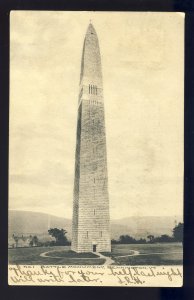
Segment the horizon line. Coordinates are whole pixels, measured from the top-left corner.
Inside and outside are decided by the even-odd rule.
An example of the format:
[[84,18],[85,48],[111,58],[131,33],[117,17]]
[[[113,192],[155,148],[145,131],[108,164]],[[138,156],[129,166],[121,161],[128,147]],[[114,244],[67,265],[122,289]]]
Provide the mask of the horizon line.
[[[180,217],[183,219],[184,219],[184,215],[178,214],[180,215],[139,215],[141,216],[135,215],[129,215],[128,217],[114,218],[110,218],[110,221],[113,220],[115,221],[123,219],[138,217],[161,217],[159,218],[164,217],[171,217],[175,218]],[[54,214],[38,211],[27,210],[17,209],[8,209],[8,212],[11,211],[27,212],[34,213],[44,214],[44,215],[56,217],[69,220],[72,220],[72,218],[68,218],[56,215],[52,215]]]

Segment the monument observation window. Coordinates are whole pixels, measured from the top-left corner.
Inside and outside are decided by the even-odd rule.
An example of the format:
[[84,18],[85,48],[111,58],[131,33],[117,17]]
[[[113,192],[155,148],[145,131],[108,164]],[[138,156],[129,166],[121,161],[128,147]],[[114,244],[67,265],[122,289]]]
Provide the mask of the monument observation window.
[[89,84],[89,94],[92,94],[97,95],[98,91],[98,89],[96,85],[93,85]]

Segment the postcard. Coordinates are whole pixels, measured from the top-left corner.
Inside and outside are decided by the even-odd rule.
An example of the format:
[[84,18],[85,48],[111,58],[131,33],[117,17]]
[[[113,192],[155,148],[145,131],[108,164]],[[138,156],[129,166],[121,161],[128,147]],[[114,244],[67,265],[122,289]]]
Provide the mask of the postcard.
[[183,147],[184,117],[184,14],[168,12],[29,11],[12,11],[10,15],[10,108],[9,147],[9,229],[8,246],[9,254],[8,277],[10,285],[118,286],[127,287],[141,286],[168,287],[183,286],[183,181],[184,159]]

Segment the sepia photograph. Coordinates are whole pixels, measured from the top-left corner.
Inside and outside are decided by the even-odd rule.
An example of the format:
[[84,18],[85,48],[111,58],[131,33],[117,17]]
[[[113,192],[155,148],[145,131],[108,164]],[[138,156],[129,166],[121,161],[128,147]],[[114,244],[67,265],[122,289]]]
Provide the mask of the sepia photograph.
[[184,13],[161,12],[33,11],[10,11],[10,108],[9,131],[9,213],[8,260],[9,285],[34,285],[133,286],[183,286],[183,185],[184,163]]

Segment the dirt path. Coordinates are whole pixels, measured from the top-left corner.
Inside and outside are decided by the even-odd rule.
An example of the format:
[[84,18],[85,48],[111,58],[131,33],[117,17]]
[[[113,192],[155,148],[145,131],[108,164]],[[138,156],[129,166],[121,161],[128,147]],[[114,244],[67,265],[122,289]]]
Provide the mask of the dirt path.
[[105,259],[105,263],[102,265],[110,265],[114,263],[115,261],[110,257],[105,256],[100,253],[96,253],[99,257],[100,258]]
[[[78,257],[80,258],[72,257],[65,257],[59,256],[61,257],[57,256],[49,256],[48,254],[52,252],[56,252],[56,250],[51,250],[40,254],[41,257],[48,258],[53,258],[64,259],[62,258],[69,259],[82,260],[86,260],[91,259],[89,260],[93,259],[95,260],[101,258],[99,257],[94,257],[88,258],[82,257],[84,258]],[[97,255],[99,254],[97,253],[93,253]]]
[[[105,261],[103,265],[110,265],[115,262],[114,261],[111,257],[109,257],[105,256],[100,253],[95,252],[94,254],[98,256],[99,257],[93,258],[77,258],[73,257],[73,259],[71,256],[71,259],[80,260],[80,259],[82,260],[95,259],[93,260],[100,259],[105,259]],[[49,253],[54,252],[56,252],[56,250],[49,250],[51,251],[44,252],[40,254],[40,257],[49,258],[55,258],[62,259],[63,257],[55,256],[49,256]],[[65,258],[69,258],[67,257],[65,257]]]
[[140,255],[139,251],[134,250],[130,250],[134,253],[130,254],[121,256],[117,256],[115,257],[120,258],[127,257]]
[[[71,257],[71,259],[80,260],[97,259],[105,259],[105,261],[103,265],[110,265],[114,263],[115,262],[112,258],[108,256],[104,256],[103,254],[95,252],[94,254],[95,254],[99,257],[93,258],[81,258]],[[161,255],[170,254],[168,253],[163,253],[159,252],[151,253],[139,253],[139,251],[135,250],[131,250],[134,252],[131,254],[119,256],[115,256],[115,258],[120,258],[136,256],[157,255]],[[61,259],[64,257],[54,256],[49,256],[48,254],[52,252],[56,252],[56,250],[51,250],[40,254],[41,257],[50,258],[56,258]],[[172,252],[170,253],[174,253],[178,254],[182,252]],[[66,258],[68,258],[67,256]]]
[[[44,257],[48,258],[52,256],[47,255],[47,254],[52,252],[56,252],[56,250],[51,250],[40,254],[40,257]],[[51,257],[53,258],[60,258],[62,257]]]

